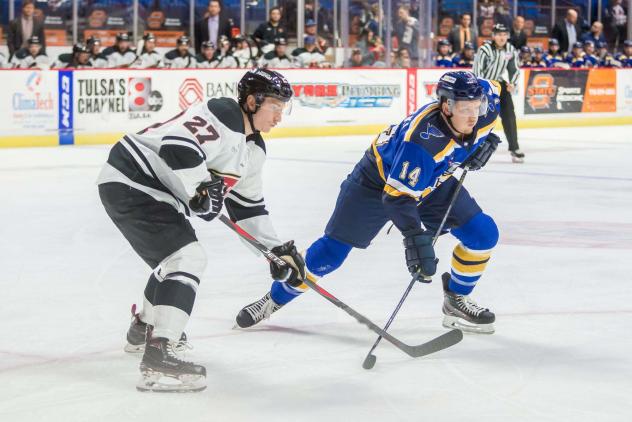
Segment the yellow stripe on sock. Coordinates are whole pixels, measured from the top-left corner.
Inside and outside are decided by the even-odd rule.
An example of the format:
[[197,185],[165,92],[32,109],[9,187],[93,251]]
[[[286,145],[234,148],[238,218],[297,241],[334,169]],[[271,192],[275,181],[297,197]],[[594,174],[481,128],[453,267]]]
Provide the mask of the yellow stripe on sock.
[[465,265],[453,258],[451,264],[452,264],[452,268],[456,270],[461,274],[465,275],[469,274],[480,273],[484,271],[487,265],[487,263],[472,265]]
[[491,252],[483,253],[479,253],[473,252],[464,248],[463,244],[458,244],[454,249],[454,254],[459,258],[464,261],[482,261],[491,258]]

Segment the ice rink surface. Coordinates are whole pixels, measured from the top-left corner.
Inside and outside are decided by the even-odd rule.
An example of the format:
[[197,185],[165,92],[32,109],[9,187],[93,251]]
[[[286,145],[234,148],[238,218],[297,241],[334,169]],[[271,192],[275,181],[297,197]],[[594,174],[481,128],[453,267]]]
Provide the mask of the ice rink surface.
[[[237,311],[269,290],[267,262],[251,254],[221,222],[193,223],[210,259],[187,332],[195,348],[187,356],[208,367],[208,389],[198,394],[145,394],[135,391],[139,359],[122,352],[132,302],[139,303],[149,272],[102,210],[94,181],[110,147],[77,147],[0,150],[0,258],[1,262],[0,421],[457,421],[632,421],[632,173],[630,127],[521,130],[521,144],[527,155],[525,165],[511,165],[505,144],[483,171],[469,174],[464,184],[483,208],[497,220],[502,238],[473,297],[497,313],[496,334],[489,336],[468,335],[456,346],[425,358],[411,359],[384,341],[378,346],[376,367],[368,372],[360,366],[376,335],[316,294],[309,292],[251,331],[232,330]],[[306,247],[321,235],[333,207],[340,183],[369,144],[371,137],[269,140],[265,194],[279,235]],[[324,287],[377,323],[383,325],[409,282],[399,233],[382,231],[368,250],[354,250],[343,267],[322,281]],[[431,285],[416,285],[390,331],[411,345],[441,334],[442,292],[438,276]],[[448,235],[438,241],[439,271],[447,271],[455,239]]]

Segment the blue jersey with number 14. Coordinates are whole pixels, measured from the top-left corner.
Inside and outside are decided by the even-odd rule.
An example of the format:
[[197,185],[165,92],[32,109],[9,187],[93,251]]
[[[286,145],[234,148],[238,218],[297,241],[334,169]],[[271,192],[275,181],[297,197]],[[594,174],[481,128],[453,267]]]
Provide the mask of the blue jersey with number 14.
[[480,117],[471,134],[461,139],[456,138],[441,113],[438,102],[434,101],[421,107],[396,126],[392,126],[378,136],[359,164],[360,170],[376,187],[383,189],[383,204],[390,218],[401,231],[421,228],[421,221],[416,208],[418,203],[433,192],[441,183],[449,178],[456,167],[467,159],[485,139],[495,126],[500,109],[499,101],[500,87],[496,82],[479,79],[479,83],[484,87],[488,100],[487,113]]

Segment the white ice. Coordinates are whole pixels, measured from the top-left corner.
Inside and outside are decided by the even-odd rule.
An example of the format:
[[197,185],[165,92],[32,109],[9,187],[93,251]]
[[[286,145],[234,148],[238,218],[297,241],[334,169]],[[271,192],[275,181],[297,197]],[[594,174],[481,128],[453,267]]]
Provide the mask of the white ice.
[[[101,207],[94,181],[109,147],[77,147],[0,150],[0,421],[458,421],[632,421],[632,174],[630,126],[520,131],[522,146],[527,155],[525,165],[511,165],[506,150],[499,151],[485,170],[469,174],[464,184],[501,228],[501,241],[473,297],[497,313],[496,333],[490,336],[467,335],[459,345],[425,358],[411,359],[384,341],[378,348],[376,368],[368,372],[360,366],[376,335],[316,294],[309,292],[251,331],[231,330],[240,307],[264,295],[270,284],[266,262],[252,255],[220,222],[195,222],[196,232],[211,257],[187,331],[195,348],[188,356],[208,367],[208,389],[202,393],[183,395],[137,393],[138,358],[122,353],[131,303],[139,303],[149,270],[124,240]],[[321,235],[337,196],[340,183],[371,141],[370,135],[345,138],[270,140],[265,196],[279,234],[305,247]],[[353,250],[345,265],[322,282],[324,287],[379,324],[384,323],[409,282],[399,234],[382,231],[368,250]],[[416,285],[392,327],[392,334],[413,345],[441,334],[441,289],[438,276],[432,285]],[[448,270],[454,239],[446,235],[439,242],[440,271]]]

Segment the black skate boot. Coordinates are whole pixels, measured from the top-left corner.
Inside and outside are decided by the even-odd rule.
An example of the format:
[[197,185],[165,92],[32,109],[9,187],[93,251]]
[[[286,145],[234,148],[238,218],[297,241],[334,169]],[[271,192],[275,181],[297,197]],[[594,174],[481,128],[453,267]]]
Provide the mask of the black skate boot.
[[151,328],[148,328],[148,338],[140,367],[141,377],[136,387],[138,391],[171,392],[192,392],[201,391],[206,388],[206,370],[204,366],[185,361],[179,358],[175,349],[179,342],[170,341],[165,338],[151,338]]
[[471,299],[466,295],[461,295],[453,292],[448,289],[448,284],[451,277],[450,273],[444,273],[442,276],[444,295],[443,311],[444,315],[443,326],[447,328],[455,328],[467,332],[475,333],[492,334],[494,331],[495,314],[488,309],[480,307]]
[[271,297],[270,291],[263,298],[244,307],[239,313],[236,318],[236,326],[233,328],[248,328],[271,316],[271,314],[278,310],[283,306],[276,303]]
[[[140,320],[139,313],[136,312],[136,304],[133,304],[131,309],[132,315],[132,319],[127,334],[127,343],[124,348],[125,352],[133,354],[143,353],[145,349],[147,324]],[[192,346],[188,344],[186,334],[183,332],[180,339],[176,347],[176,351],[180,353],[188,349],[192,349]]]
[[517,150],[511,151],[510,152],[513,164],[514,163],[524,163],[524,159],[525,155],[523,152],[518,149]]

